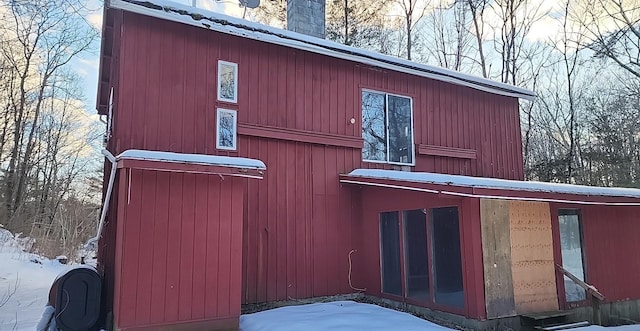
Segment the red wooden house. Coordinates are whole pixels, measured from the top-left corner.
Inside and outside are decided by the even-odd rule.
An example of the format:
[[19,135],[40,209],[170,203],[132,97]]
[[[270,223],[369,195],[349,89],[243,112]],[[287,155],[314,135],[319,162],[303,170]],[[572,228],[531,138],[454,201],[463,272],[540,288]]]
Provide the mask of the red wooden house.
[[[116,330],[237,328],[240,305],[361,292],[368,296],[425,308],[457,323],[487,329],[521,314],[588,306],[588,295],[554,268],[558,263],[604,293],[612,315],[633,318],[623,310],[640,303],[640,290],[633,275],[640,273],[640,261],[624,254],[640,248],[635,234],[639,228],[640,190],[591,188],[524,182],[518,100],[534,98],[532,91],[435,67],[422,65],[162,0],[110,0],[105,6],[97,112],[108,117],[107,148],[115,157],[106,170],[115,169],[110,207],[100,241],[99,264],[105,278],[105,312]],[[305,15],[305,6],[324,1],[293,0],[288,10]],[[299,22],[310,21],[290,19],[291,29]]]

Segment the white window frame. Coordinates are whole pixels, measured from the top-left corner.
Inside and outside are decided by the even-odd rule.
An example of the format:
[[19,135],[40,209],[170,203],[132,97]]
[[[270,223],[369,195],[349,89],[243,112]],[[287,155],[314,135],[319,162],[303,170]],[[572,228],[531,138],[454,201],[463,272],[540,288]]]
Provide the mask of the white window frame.
[[[415,166],[416,162],[415,152],[415,136],[414,119],[413,102],[413,98],[409,96],[380,91],[369,89],[362,89],[360,94],[361,120],[361,126],[363,125],[362,120],[362,116],[363,111],[362,106],[362,93],[365,92],[375,93],[379,94],[383,94],[385,98],[385,118],[386,140],[387,152],[385,161],[377,160],[369,160],[362,158],[363,162],[383,164],[387,164],[409,166]],[[388,96],[395,96],[410,99],[411,125],[412,134],[411,137],[412,163],[407,163],[389,161],[389,152],[388,148],[389,144],[389,116],[387,116],[388,108]],[[362,126],[361,128],[361,135],[362,133]]]
[[[228,109],[221,108],[217,108],[216,121],[216,148],[222,150],[229,150],[233,151],[237,150],[237,111]],[[220,139],[220,124],[221,114],[225,114],[224,113],[232,115],[233,119],[233,129],[232,142],[232,146],[222,146]]]
[[107,122],[107,126],[106,131],[104,137],[104,141],[105,147],[108,142],[109,142],[111,137],[112,137],[113,121],[113,110],[114,92],[114,88],[112,87],[111,86],[110,90],[108,106]]
[[[217,100],[219,101],[233,103],[237,103],[238,97],[238,64],[236,63],[220,60],[218,60],[217,84]],[[222,82],[221,75],[223,66],[229,66],[233,67],[234,79],[233,98],[229,99],[230,98],[224,98],[221,94],[222,88]]]

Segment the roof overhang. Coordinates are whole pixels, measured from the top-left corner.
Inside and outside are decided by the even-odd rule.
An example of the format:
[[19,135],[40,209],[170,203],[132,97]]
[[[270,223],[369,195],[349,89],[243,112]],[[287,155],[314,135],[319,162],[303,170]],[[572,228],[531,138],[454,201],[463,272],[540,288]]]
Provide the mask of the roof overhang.
[[220,156],[198,154],[190,154],[167,152],[143,150],[127,150],[116,156],[117,168],[127,168],[160,171],[205,174],[211,174],[262,179],[267,166],[260,160],[236,157]]
[[391,170],[367,169],[357,169],[348,174],[340,176],[340,182],[346,184],[352,184],[439,194],[449,196],[510,200],[547,202],[590,205],[640,206],[640,189],[601,187],[528,181],[522,181],[439,174],[423,172],[410,172]]
[[391,56],[381,54],[309,36],[256,23],[210,11],[165,0],[110,0],[105,3],[108,7],[190,25],[218,32],[324,55],[360,63],[376,67],[414,75],[472,88],[490,93],[529,100],[533,100],[536,96],[534,92],[523,88],[443,68],[421,64]]

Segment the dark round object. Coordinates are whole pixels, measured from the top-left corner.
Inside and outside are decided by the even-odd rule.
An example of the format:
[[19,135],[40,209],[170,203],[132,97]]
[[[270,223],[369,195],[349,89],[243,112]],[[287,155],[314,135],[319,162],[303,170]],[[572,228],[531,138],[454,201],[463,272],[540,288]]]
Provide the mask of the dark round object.
[[102,280],[99,274],[94,268],[87,266],[83,266],[70,270],[58,278],[54,283],[56,290],[55,304],[56,316],[56,324],[59,329],[63,331],[81,331],[92,330],[99,319],[100,313],[100,308]]

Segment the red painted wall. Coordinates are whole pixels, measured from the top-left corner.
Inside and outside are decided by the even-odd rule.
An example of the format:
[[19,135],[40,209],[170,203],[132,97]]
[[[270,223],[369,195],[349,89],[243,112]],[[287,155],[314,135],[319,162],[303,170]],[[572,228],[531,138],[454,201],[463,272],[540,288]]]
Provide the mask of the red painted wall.
[[[382,70],[328,57],[133,14],[116,12],[115,40],[119,42],[112,66],[116,86],[113,137],[108,144],[114,155],[130,148],[251,157],[263,160],[268,168],[264,181],[247,181],[243,241],[243,303],[259,302],[326,295],[349,292],[347,255],[361,237],[360,229],[355,223],[361,211],[357,197],[350,188],[339,185],[338,175],[362,167],[390,167],[361,161],[361,149],[353,146],[361,142],[361,88],[391,92],[412,97],[414,102],[414,127],[416,144],[452,147],[475,151],[476,159],[419,155],[416,147],[416,165],[412,170],[515,179],[523,179],[521,146],[517,100],[423,78]],[[215,126],[216,106],[237,110],[240,133],[237,152],[218,151],[215,147]],[[239,65],[238,104],[216,102],[217,59],[235,62]],[[298,138],[272,139],[293,131]],[[348,123],[351,118],[357,119],[355,126]]]
[[114,311],[115,323],[119,330],[126,330],[157,325],[169,325],[187,321],[200,323],[200,327],[224,325],[237,328],[241,297],[243,193],[246,180],[237,178],[212,175],[165,172],[131,169],[120,169],[120,202],[118,210],[117,240],[115,250],[116,261]]
[[479,199],[443,197],[432,193],[425,193],[402,190],[367,187],[357,188],[361,193],[362,199],[362,221],[357,223],[357,230],[361,235],[362,240],[358,243],[358,253],[353,255],[354,261],[354,287],[367,288],[367,294],[392,298],[402,302],[402,298],[381,294],[380,249],[379,213],[389,211],[397,211],[457,206],[459,214],[460,234],[464,295],[464,309],[460,310],[432,303],[426,304],[415,302],[410,303],[464,315],[472,318],[481,319],[486,318],[484,294],[484,286],[481,239],[479,234],[481,229],[479,213],[480,209]]
[[[597,288],[605,297],[605,301],[609,302],[633,299],[640,299],[640,287],[637,280],[640,273],[640,260],[635,255],[639,248],[638,234],[640,227],[640,220],[637,207],[613,206],[593,206],[558,204],[552,204],[552,221],[554,236],[555,259],[561,265],[560,242],[558,224],[558,209],[581,209],[584,254],[586,259],[585,265],[586,281]],[[560,295],[561,304],[566,305],[564,297],[564,288],[561,288]]]

